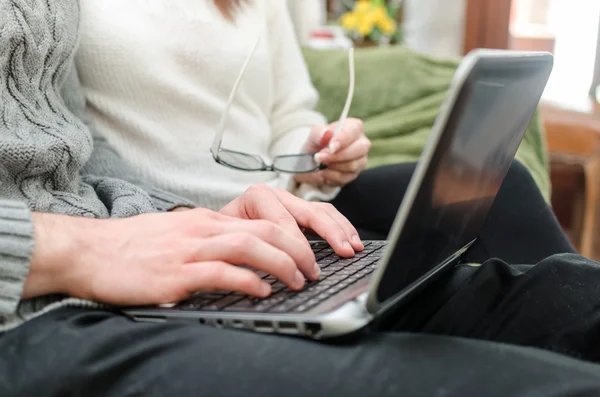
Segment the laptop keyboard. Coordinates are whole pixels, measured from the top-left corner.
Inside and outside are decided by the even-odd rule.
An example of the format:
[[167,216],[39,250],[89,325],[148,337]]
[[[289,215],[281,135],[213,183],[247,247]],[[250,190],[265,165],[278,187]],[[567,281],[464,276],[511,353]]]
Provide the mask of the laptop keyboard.
[[300,291],[293,291],[274,277],[268,274],[257,272],[266,281],[272,285],[272,294],[266,298],[255,298],[240,293],[222,292],[199,293],[187,300],[182,302],[175,307],[182,310],[207,311],[287,313],[291,312],[300,313],[309,310],[328,298],[355,283],[369,276],[375,269],[377,262],[384,253],[385,241],[364,242],[365,249],[351,258],[342,258],[336,255],[331,247],[325,242],[314,242],[310,244],[321,268],[321,278],[317,281],[307,281],[304,289]]

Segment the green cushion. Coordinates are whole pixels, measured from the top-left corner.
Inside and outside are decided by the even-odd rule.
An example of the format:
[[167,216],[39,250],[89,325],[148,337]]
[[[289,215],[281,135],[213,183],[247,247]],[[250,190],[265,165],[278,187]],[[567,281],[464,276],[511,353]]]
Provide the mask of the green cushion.
[[[405,47],[394,46],[385,48],[360,48],[355,50],[356,86],[350,116],[360,118],[364,121],[366,134],[374,143],[369,159],[369,167],[399,162],[417,162],[460,59],[441,59],[419,54]],[[305,48],[304,53],[313,83],[320,94],[318,109],[331,121],[335,121],[340,116],[348,90],[348,56],[346,51],[336,50],[316,50]],[[545,198],[549,201],[550,189],[548,158],[544,134],[538,112],[529,124],[529,128],[516,156],[530,171]]]

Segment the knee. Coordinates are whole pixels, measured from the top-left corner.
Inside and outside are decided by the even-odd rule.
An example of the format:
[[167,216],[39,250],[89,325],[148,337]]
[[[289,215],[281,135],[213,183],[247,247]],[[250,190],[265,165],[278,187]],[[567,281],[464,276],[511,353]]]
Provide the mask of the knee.
[[577,288],[584,288],[588,285],[596,289],[600,278],[600,264],[590,259],[577,254],[569,253],[562,253],[550,256],[542,260],[535,266],[531,268],[528,272],[540,275],[545,280],[554,280],[564,287],[566,285],[568,290],[573,290]]
[[503,185],[507,187],[518,187],[520,190],[524,188],[528,188],[539,192],[537,185],[529,169],[518,160],[514,159],[511,164],[509,170],[505,179]]
[[520,160],[514,159],[511,163],[507,176],[508,177],[523,179],[531,180],[533,183],[533,179],[529,170]]

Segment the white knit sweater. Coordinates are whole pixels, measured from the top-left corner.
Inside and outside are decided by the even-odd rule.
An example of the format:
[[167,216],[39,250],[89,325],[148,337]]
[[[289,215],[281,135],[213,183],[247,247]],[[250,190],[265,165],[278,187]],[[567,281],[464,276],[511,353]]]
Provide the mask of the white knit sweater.
[[248,67],[238,91],[225,128],[223,147],[260,154],[268,161],[273,155],[299,153],[312,126],[327,123],[322,115],[313,110],[318,99],[299,48],[284,0],[251,0],[236,14],[234,24],[225,20],[211,0],[80,0],[82,11],[81,44],[76,59],[88,103],[88,110],[96,127],[128,162],[139,170],[149,183],[190,199],[203,207],[218,209],[254,184],[262,183],[287,189],[307,199],[331,199],[338,189],[295,186],[290,175],[235,171],[216,164],[209,151],[220,116],[237,75],[258,34],[262,35],[261,43]]

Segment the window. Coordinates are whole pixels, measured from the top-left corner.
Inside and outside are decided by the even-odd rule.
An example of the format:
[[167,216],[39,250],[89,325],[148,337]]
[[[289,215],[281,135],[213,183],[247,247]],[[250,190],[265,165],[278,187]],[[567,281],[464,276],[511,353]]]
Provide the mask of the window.
[[600,1],[582,0],[513,0],[511,15],[509,47],[514,49],[551,51],[555,56],[555,64],[553,72],[544,95],[547,99],[576,104],[585,102],[593,81],[600,17]]

